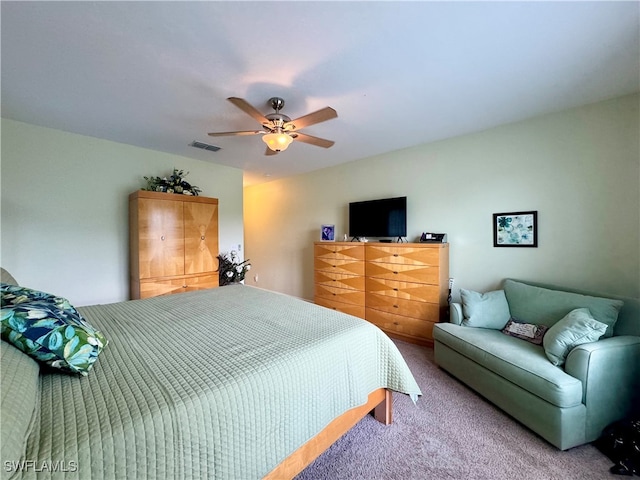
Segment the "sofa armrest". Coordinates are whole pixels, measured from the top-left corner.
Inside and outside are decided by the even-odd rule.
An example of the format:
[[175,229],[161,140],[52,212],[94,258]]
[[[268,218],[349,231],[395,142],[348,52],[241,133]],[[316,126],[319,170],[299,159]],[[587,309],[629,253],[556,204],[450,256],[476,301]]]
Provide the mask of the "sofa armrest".
[[606,426],[633,413],[633,409],[640,405],[640,336],[615,336],[595,342],[581,345],[574,348],[568,355],[565,366],[565,372],[581,381],[583,386],[583,402],[587,409],[587,431],[597,437]]
[[450,305],[450,315],[449,322],[457,325],[461,325],[463,320],[462,307],[461,303],[455,303],[451,302]]

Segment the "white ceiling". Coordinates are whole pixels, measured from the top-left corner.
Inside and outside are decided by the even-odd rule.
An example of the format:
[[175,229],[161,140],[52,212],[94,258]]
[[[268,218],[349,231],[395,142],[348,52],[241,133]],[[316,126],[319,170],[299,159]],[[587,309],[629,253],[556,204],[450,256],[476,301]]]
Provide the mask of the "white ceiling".
[[[136,2],[1,2],[2,117],[240,168],[248,185],[309,171],[407,147],[480,130],[546,113],[640,91],[640,3],[635,2]],[[241,96],[265,113],[272,112],[266,101],[274,95],[285,98],[283,113],[294,118],[329,105],[338,111],[338,118],[305,128],[302,132],[336,141],[330,150],[296,142],[286,151],[267,158],[260,136],[209,137],[206,132],[257,129],[258,123],[226,100],[227,96]],[[195,140],[223,147],[216,154],[187,146]]]

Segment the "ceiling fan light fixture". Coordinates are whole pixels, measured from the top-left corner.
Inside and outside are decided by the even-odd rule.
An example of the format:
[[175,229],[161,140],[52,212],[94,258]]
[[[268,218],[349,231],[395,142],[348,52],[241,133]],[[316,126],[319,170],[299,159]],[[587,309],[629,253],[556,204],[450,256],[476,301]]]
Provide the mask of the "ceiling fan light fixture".
[[267,147],[264,152],[266,156],[286,150],[293,140],[324,148],[328,148],[335,144],[332,141],[299,132],[299,130],[337,117],[337,112],[330,106],[304,115],[293,120],[279,111],[284,105],[284,100],[278,97],[271,97],[270,102],[275,113],[264,115],[252,105],[242,98],[229,96],[228,100],[241,110],[250,116],[261,124],[262,130],[219,132],[211,132],[207,134],[214,137],[232,135],[261,135]]
[[285,133],[279,132],[274,133],[270,133],[263,135],[262,139],[271,150],[278,152],[286,150],[293,140],[291,136]]

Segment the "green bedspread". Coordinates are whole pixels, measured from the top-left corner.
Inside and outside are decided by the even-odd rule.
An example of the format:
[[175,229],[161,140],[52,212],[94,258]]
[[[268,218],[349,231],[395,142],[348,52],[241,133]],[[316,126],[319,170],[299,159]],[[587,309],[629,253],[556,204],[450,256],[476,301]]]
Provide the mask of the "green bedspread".
[[[72,471],[54,474],[56,478],[73,479],[255,479],[263,477],[284,459],[343,412],[366,401],[369,393],[381,386],[417,397],[421,392],[395,345],[377,328],[366,321],[317,306],[295,298],[238,284],[217,289],[78,309],[88,321],[103,332],[110,341],[87,378],[55,373],[41,373],[41,404],[35,428],[28,441],[25,458],[39,465],[56,462]],[[52,474],[31,469],[21,472],[24,478],[47,478]]]

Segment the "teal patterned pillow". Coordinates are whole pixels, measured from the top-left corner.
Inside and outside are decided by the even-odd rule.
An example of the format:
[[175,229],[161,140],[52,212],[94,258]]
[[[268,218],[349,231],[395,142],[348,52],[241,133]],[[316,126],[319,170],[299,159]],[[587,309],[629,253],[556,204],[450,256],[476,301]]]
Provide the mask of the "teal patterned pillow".
[[108,342],[102,333],[91,326],[65,298],[15,285],[1,284],[0,288],[2,299],[0,323],[2,339],[12,344],[33,358],[51,367],[67,372],[87,375],[101,352]]

